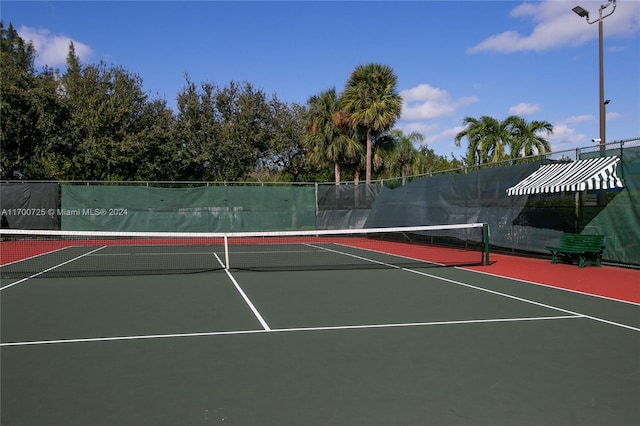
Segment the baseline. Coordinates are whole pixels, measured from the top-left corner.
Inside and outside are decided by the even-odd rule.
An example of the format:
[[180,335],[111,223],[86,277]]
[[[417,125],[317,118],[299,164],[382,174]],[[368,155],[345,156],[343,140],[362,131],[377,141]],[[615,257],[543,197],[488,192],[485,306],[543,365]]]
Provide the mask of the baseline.
[[140,340],[171,338],[200,337],[273,333],[324,331],[393,328],[418,327],[453,325],[519,322],[561,320],[586,318],[581,315],[565,315],[561,316],[529,317],[464,320],[423,322],[405,323],[377,324],[355,325],[288,328],[276,329],[264,329],[233,331],[205,332],[147,335],[106,337],[48,340],[0,343],[0,347],[31,346],[54,344],[79,343],[104,342],[117,341]]

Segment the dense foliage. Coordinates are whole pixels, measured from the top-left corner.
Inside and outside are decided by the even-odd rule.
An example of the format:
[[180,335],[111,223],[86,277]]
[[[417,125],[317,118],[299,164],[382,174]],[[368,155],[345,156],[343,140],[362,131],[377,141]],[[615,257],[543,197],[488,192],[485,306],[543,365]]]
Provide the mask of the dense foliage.
[[[359,181],[362,170],[366,170],[366,180],[400,177],[451,169],[464,165],[460,160],[437,155],[423,144],[422,135],[407,135],[392,129],[401,112],[401,98],[396,92],[396,78],[391,67],[370,63],[357,67],[348,79],[343,94],[331,89],[309,97],[306,105],[285,103],[247,82],[230,82],[224,87],[206,81],[196,85],[187,75],[184,86],[176,96],[176,112],[169,108],[165,100],[152,98],[143,91],[143,78],[120,67],[104,64],[81,64],[70,43],[65,70],[36,69],[34,63],[36,52],[31,44],[22,40],[15,29],[0,22],[1,41],[0,78],[0,179],[142,181],[331,181]],[[517,149],[523,153],[539,149],[535,142],[522,137]]]
[[465,162],[470,165],[476,164],[495,163],[510,159],[547,153],[551,151],[550,143],[542,136],[553,133],[553,126],[545,121],[536,121],[528,122],[519,116],[510,116],[504,120],[500,120],[487,116],[483,116],[478,119],[473,117],[466,117],[463,121],[464,129],[455,136],[455,142],[458,147],[463,138],[467,138],[468,142]]

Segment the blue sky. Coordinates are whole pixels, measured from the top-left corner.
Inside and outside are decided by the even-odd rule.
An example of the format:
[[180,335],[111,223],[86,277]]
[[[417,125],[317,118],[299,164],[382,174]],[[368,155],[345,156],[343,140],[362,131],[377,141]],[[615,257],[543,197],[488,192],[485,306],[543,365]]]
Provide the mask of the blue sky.
[[[6,26],[11,22],[23,38],[32,41],[37,51],[36,65],[63,68],[71,39],[82,62],[120,66],[142,78],[145,90],[152,98],[163,98],[174,108],[176,95],[185,85],[186,73],[195,83],[210,82],[222,87],[233,81],[250,83],[282,101],[304,104],[310,96],[335,86],[341,92],[353,68],[372,61],[392,66],[398,78],[398,90],[404,101],[402,116],[396,126],[406,132],[417,131],[424,135],[424,143],[438,154],[462,156],[464,149],[454,147],[453,140],[465,117],[491,116],[501,119],[517,114],[528,120],[548,120],[556,130],[549,139],[555,151],[595,145],[591,139],[599,137],[598,50],[598,27],[577,16],[571,9],[578,4],[589,11],[592,19],[598,17],[598,8],[608,0],[497,1],[315,1],[237,1],[233,2],[211,1],[2,1],[0,15]],[[607,108],[607,141],[640,137],[640,0],[618,0],[614,14],[604,19],[604,53],[605,97],[611,101]]]

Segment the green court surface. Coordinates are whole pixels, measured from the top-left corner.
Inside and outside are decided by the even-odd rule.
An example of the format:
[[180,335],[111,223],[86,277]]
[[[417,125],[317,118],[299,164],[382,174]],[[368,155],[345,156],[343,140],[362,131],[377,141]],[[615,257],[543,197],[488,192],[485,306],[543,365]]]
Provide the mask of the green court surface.
[[351,268],[302,271],[272,271],[222,270],[186,274],[12,278],[1,281],[1,425],[575,425],[630,425],[640,423],[640,306],[487,275],[454,267],[392,268],[385,269]]

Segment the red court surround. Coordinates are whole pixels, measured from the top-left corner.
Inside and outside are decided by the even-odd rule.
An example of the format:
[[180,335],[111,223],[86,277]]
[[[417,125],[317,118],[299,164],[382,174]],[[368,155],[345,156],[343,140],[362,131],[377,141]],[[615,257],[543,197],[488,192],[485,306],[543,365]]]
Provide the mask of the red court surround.
[[490,254],[491,265],[466,268],[473,270],[496,275],[570,290],[629,302],[640,304],[640,270],[607,266],[597,267],[589,265],[583,268],[579,268],[574,264],[551,264],[550,259],[529,258],[496,254]]

